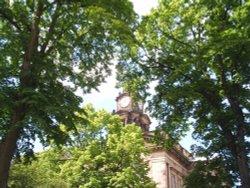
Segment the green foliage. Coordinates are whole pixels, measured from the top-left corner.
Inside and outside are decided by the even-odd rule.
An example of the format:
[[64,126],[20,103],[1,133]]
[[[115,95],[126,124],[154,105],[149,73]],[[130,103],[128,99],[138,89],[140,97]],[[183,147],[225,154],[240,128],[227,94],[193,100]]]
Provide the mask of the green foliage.
[[[30,165],[26,166],[22,164],[13,164],[10,185],[18,185],[22,183],[17,177],[27,176],[26,179],[35,184],[46,185],[50,186],[59,182],[66,187],[82,187],[86,188],[99,187],[112,187],[116,188],[129,187],[155,187],[147,175],[148,171],[148,167],[142,156],[147,154],[147,150],[144,146],[144,139],[140,128],[135,125],[130,125],[124,126],[117,115],[114,116],[103,110],[95,111],[91,105],[87,105],[84,109],[86,114],[81,114],[84,118],[87,114],[88,119],[88,124],[82,124],[80,123],[76,126],[78,134],[73,133],[71,136],[72,140],[71,145],[60,149],[51,149],[43,152],[37,155],[37,160],[33,161]],[[25,169],[25,175],[22,169]]]
[[9,187],[17,188],[21,187],[26,188],[31,188],[36,187],[40,188],[48,187],[65,188],[70,187],[68,183],[61,177],[59,176],[60,168],[60,164],[62,163],[60,154],[55,149],[52,149],[45,151],[36,155],[36,159],[32,160],[30,164],[23,163],[22,161],[17,161],[12,165],[11,170],[9,185]]
[[136,34],[138,42],[137,52],[131,57],[127,56],[127,60],[120,61],[118,67],[119,73],[118,78],[123,86],[127,87],[137,76],[141,81],[135,89],[136,95],[148,96],[147,88],[151,82],[157,83],[155,88],[156,92],[149,101],[149,108],[154,116],[160,121],[160,130],[165,130],[174,140],[178,140],[193,126],[193,136],[200,144],[192,149],[199,155],[210,158],[216,154],[228,161],[228,167],[234,174],[240,174],[242,181],[247,180],[244,186],[250,183],[249,173],[242,174],[242,168],[249,172],[248,156],[249,152],[249,144],[248,139],[250,135],[249,116],[250,107],[249,98],[250,91],[249,86],[250,79],[249,74],[250,68],[249,64],[250,58],[250,44],[248,39],[250,34],[248,20],[250,16],[249,1],[232,1],[224,0],[220,1],[162,0],[157,8],[147,16],[143,17]]
[[[52,140],[58,144],[63,143],[68,139],[67,131],[74,129],[74,123],[83,119],[76,116],[76,112],[82,113],[80,106],[82,99],[73,93],[78,89],[81,89],[83,93],[89,93],[92,89],[96,89],[105,79],[110,73],[111,60],[116,56],[118,57],[121,50],[125,51],[129,49],[129,44],[133,43],[133,31],[136,16],[133,10],[132,3],[126,0],[122,1],[115,0],[73,1],[60,0],[56,1],[44,0],[33,1],[27,0],[1,0],[0,5],[0,98],[1,107],[0,112],[0,144],[12,141],[6,140],[7,136],[8,130],[13,129],[20,133],[18,144],[18,151],[22,153],[30,151],[33,147],[31,143],[37,136],[45,146],[50,144]],[[60,125],[64,123],[66,131],[62,131]],[[13,143],[17,143],[16,139]]]
[[206,160],[196,161],[195,164],[194,168],[190,174],[185,180],[185,186],[188,188],[229,188],[233,187],[233,183],[234,177],[230,174],[228,169],[226,169],[224,160],[219,158],[215,158],[211,160]]

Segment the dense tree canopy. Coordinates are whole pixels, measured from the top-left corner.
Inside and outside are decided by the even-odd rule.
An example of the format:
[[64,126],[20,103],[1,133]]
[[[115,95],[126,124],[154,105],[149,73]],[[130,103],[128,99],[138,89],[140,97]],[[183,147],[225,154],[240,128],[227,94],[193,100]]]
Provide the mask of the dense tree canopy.
[[15,151],[30,154],[33,146],[30,142],[37,137],[46,145],[52,140],[62,144],[67,138],[67,134],[60,130],[60,124],[65,124],[67,130],[74,129],[74,123],[78,118],[74,113],[81,110],[79,106],[82,100],[73,93],[78,87],[85,93],[98,86],[110,72],[111,59],[115,56],[119,57],[119,51],[126,51],[133,40],[132,33],[135,19],[132,3],[126,0],[122,1],[116,0],[84,0],[80,1],[54,0],[1,0],[0,5],[0,99],[1,106],[0,111],[0,187],[6,187],[6,182],[11,159]]
[[25,165],[21,163],[15,163],[12,168],[10,176],[10,183],[11,187],[40,187],[64,187],[104,188],[109,187],[118,188],[129,187],[133,188],[148,187],[154,187],[154,184],[147,175],[148,173],[148,167],[142,156],[147,153],[144,143],[143,135],[140,127],[133,125],[124,126],[118,115],[114,116],[104,110],[94,111],[93,107],[89,105],[84,108],[88,118],[88,122],[84,124],[79,123],[76,127],[78,134],[71,134],[72,141],[70,146],[50,149],[37,155],[37,160],[32,161],[31,165]]
[[249,88],[250,78],[250,43],[249,39],[250,35],[249,21],[250,17],[250,2],[238,0],[223,0],[219,1],[203,0],[161,0],[159,6],[143,19],[137,32],[138,48],[133,50],[133,57],[125,61],[121,61],[118,67],[120,72],[119,77],[123,86],[132,93],[135,88],[140,95],[148,94],[146,89],[153,80],[156,84],[155,93],[149,103],[149,107],[152,113],[160,122],[160,127],[177,140],[192,126],[193,130],[193,137],[200,143],[192,149],[199,155],[209,158],[219,157],[225,160],[224,166],[228,171],[239,178],[243,187],[249,187],[250,183],[249,170],[249,151],[250,121],[249,117],[250,105],[249,100],[250,92]]
[[60,175],[60,166],[62,163],[62,158],[59,152],[55,149],[51,149],[35,155],[35,158],[28,163],[27,162],[26,164],[24,159],[20,160],[15,160],[12,165],[10,169],[10,175],[8,183],[9,188],[31,188],[38,187],[36,188],[48,187],[65,188],[69,187],[69,183],[66,182]]
[[194,167],[188,176],[186,177],[185,182],[186,188],[232,188],[234,184],[235,179],[234,178],[230,173],[226,167],[225,169],[225,161],[221,158],[214,158],[212,159],[196,161],[194,165]]

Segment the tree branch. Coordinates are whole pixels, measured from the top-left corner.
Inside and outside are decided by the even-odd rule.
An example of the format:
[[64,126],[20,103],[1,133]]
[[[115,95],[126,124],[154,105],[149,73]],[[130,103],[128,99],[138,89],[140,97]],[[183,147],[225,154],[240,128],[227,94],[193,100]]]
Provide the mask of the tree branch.
[[30,34],[30,38],[28,44],[27,49],[25,49],[25,52],[23,64],[20,75],[20,88],[27,87],[27,85],[33,81],[26,77],[29,73],[31,68],[31,63],[34,50],[36,44],[38,40],[39,32],[39,27],[41,16],[43,12],[43,1],[41,0],[39,0],[34,18],[34,22],[32,25],[32,29]]
[[41,48],[41,53],[43,54],[45,51],[48,45],[49,41],[50,41],[54,31],[58,17],[59,17],[59,13],[61,5],[61,0],[57,0],[56,3],[56,9],[51,22],[48,32],[46,36],[46,38],[44,43]]
[[43,10],[43,2],[41,1],[39,1],[35,16],[34,23],[33,23],[28,46],[26,50],[25,56],[24,69],[25,70],[29,69],[30,63],[32,56],[32,54],[34,47],[35,44],[38,39],[39,31],[39,26],[41,17]]
[[218,55],[217,57],[218,63],[220,67],[221,73],[220,77],[221,77],[222,88],[225,93],[225,95],[227,98],[229,102],[230,106],[231,109],[234,114],[236,119],[238,123],[238,131],[237,133],[238,139],[240,139],[242,143],[244,139],[245,121],[243,120],[245,119],[241,108],[239,102],[238,98],[232,95],[229,87],[231,86],[227,83],[225,72],[224,69],[223,59],[221,55]]
[[162,34],[168,38],[173,40],[181,44],[189,47],[193,49],[193,46],[176,38],[173,36],[160,29],[159,29]]
[[228,144],[227,145],[231,152],[234,157],[237,157],[236,146],[235,137],[229,127],[226,121],[225,120],[224,116],[221,114],[220,113],[220,101],[214,99],[219,97],[215,95],[215,92],[207,90],[201,90],[203,91],[198,91],[207,101],[214,109],[214,110],[218,112],[217,118],[216,119],[216,123],[217,121],[218,125],[222,130],[222,134],[224,137],[226,141],[227,139]]
[[12,17],[7,14],[6,13],[3,9],[4,8],[0,8],[0,16],[7,20],[8,22],[14,26],[17,30],[21,31],[21,28],[18,24]]

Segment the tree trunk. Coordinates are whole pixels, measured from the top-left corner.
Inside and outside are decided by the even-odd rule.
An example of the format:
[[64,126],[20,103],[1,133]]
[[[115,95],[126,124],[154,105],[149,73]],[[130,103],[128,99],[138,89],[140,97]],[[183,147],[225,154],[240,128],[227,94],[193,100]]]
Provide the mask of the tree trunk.
[[[226,76],[226,72],[224,69],[225,65],[222,55],[218,55],[217,58],[220,68],[221,71],[220,76],[223,91],[224,91],[225,95],[229,102],[230,106],[231,109],[234,115],[235,119],[237,123],[237,133],[235,137],[235,142],[233,148],[230,148],[232,153],[235,158],[240,177],[242,186],[242,188],[250,188],[250,173],[248,161],[247,152],[245,143],[245,130],[247,125],[246,125],[244,116],[243,111],[240,106],[239,97],[238,95],[237,97],[231,92],[235,90],[230,84],[230,81],[228,81]],[[240,85],[236,88],[240,88],[241,86]]]
[[12,130],[8,132],[6,136],[5,141],[1,143],[0,150],[1,151],[0,156],[0,188],[7,188],[8,176],[12,158],[16,149],[16,143],[18,139],[20,134],[20,130],[17,128],[13,128]]
[[248,161],[247,154],[245,146],[246,145],[238,144],[237,151],[237,165],[239,169],[240,178],[241,180],[242,188],[250,188],[250,181]]
[[9,170],[11,163],[11,161],[16,150],[16,144],[20,136],[20,133],[21,127],[17,124],[22,121],[24,117],[24,106],[22,105],[18,105],[20,106],[16,107],[14,117],[13,115],[12,121],[9,127],[8,131],[3,139],[0,144],[0,188],[5,188],[9,187],[7,185],[8,180]]
[[[12,120],[8,128],[8,131],[3,139],[0,143],[0,188],[6,188],[7,186],[9,170],[13,156],[17,147],[17,142],[20,136],[21,129],[23,128],[19,125],[23,120],[25,116],[26,110],[25,104],[21,103],[15,107],[13,117],[12,115]],[[31,63],[33,55],[34,50],[37,50],[37,44],[39,32],[39,25],[42,13],[43,13],[43,1],[39,0],[38,3],[34,18],[34,21],[32,25],[29,42],[27,48],[25,51],[24,59],[21,70],[20,75],[20,92],[17,98],[16,103],[20,102],[26,96],[23,96],[22,92],[25,88],[29,87],[32,81],[29,77],[31,68]]]

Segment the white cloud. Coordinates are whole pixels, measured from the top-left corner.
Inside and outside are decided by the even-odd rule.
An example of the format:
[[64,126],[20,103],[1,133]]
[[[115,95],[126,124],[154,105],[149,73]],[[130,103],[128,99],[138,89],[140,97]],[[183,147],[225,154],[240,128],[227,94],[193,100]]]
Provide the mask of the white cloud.
[[133,1],[134,6],[134,10],[140,15],[145,15],[149,13],[151,9],[156,7],[158,4],[158,0],[131,0],[132,3]]

